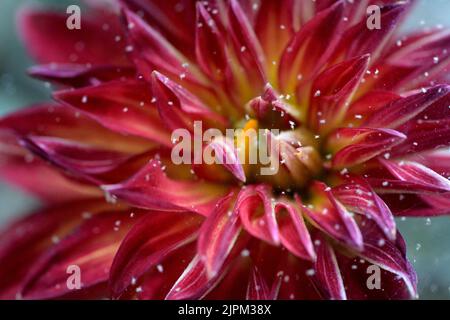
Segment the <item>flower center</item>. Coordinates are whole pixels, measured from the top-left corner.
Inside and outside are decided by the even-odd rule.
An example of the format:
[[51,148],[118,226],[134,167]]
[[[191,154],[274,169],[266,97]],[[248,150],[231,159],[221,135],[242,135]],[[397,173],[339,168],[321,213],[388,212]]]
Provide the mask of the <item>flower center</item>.
[[304,128],[293,128],[286,130],[281,130],[273,128],[268,129],[267,126],[261,128],[259,122],[254,119],[250,119],[245,122],[241,131],[236,137],[235,143],[242,163],[246,178],[246,183],[262,182],[269,183],[277,189],[288,191],[303,188],[313,178],[321,174],[323,166],[322,160],[319,151],[319,142],[310,131]]

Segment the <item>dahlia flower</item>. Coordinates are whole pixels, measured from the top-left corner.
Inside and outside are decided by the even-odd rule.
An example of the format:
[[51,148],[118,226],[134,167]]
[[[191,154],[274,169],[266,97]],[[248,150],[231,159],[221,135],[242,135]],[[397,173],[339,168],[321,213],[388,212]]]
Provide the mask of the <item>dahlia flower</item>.
[[[396,228],[395,216],[436,216],[450,213],[450,108],[450,89],[446,72],[450,64],[450,31],[438,27],[403,36],[397,31],[415,1],[365,0],[223,0],[205,1],[183,0],[124,0],[107,2],[90,1],[82,13],[81,30],[66,29],[67,14],[24,8],[19,15],[19,29],[29,52],[40,63],[29,71],[32,76],[55,84],[54,102],[40,103],[1,118],[1,174],[5,179],[41,198],[42,208],[7,227],[0,236],[0,298],[33,299],[62,298],[167,299],[404,299],[417,297],[417,277],[406,255],[406,244]],[[182,127],[192,133],[194,121],[201,121],[204,128],[243,129],[234,141],[212,141],[216,155],[232,155],[233,164],[173,164],[171,132]],[[237,154],[246,159],[249,151],[260,148],[259,142],[251,145],[245,133],[250,129],[279,129],[279,134],[270,138],[280,143],[279,170],[272,175],[259,174],[260,165],[238,161]],[[367,6],[380,5],[380,29],[367,27]],[[74,289],[67,285],[68,267],[79,266],[82,287]],[[380,289],[370,288],[367,283],[371,266],[381,269]]]

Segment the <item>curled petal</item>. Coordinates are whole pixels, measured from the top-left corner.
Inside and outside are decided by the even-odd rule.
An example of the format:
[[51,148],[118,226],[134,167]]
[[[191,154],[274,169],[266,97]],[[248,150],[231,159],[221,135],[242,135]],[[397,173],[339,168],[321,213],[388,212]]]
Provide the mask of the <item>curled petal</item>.
[[262,185],[250,185],[241,190],[238,196],[235,209],[239,213],[243,225],[246,231],[256,237],[274,245],[278,245],[280,241],[274,209],[270,194],[271,190],[267,185],[260,184]]
[[21,142],[30,150],[44,159],[72,173],[95,183],[101,183],[95,176],[112,170],[123,164],[130,159],[130,155],[114,151],[96,148],[92,146],[76,143],[71,141],[58,138],[40,137],[28,136],[30,137],[22,138]]
[[239,181],[245,182],[246,180],[245,172],[237,151],[234,145],[234,141],[230,141],[224,137],[216,138],[210,143],[207,145],[215,151],[216,160],[235,176]]
[[283,246],[300,258],[315,261],[316,256],[309,232],[304,223],[301,211],[295,204],[282,201],[280,201],[275,204],[275,210],[280,236],[280,240]]

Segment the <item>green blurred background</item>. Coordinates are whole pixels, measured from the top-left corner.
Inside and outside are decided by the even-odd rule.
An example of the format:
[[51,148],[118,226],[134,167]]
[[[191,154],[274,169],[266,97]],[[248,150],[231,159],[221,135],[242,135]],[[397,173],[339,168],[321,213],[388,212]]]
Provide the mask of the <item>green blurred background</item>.
[[[16,32],[15,15],[19,7],[29,4],[38,5],[49,5],[56,8],[64,13],[67,6],[71,4],[79,4],[79,1],[55,0],[36,0],[32,1],[20,0],[0,0],[0,116],[14,110],[32,103],[49,99],[50,93],[48,84],[30,79],[26,75],[26,70],[32,63],[25,51]],[[443,217],[429,220],[413,218],[397,220],[398,225],[408,244],[408,254],[418,273],[420,294],[420,299],[450,299],[450,217]],[[405,26],[405,31],[440,24],[450,27],[450,0],[421,0]],[[0,181],[0,226],[37,205],[36,201],[7,186]]]

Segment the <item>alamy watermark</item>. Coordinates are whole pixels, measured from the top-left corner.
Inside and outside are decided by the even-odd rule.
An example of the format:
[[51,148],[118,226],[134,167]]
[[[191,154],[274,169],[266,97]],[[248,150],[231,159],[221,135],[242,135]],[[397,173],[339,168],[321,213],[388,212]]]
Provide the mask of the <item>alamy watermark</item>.
[[278,139],[279,131],[278,129],[226,129],[224,134],[218,129],[214,128],[210,128],[203,132],[202,121],[195,121],[193,132],[183,128],[174,130],[171,136],[173,146],[171,154],[171,159],[173,163],[177,165],[184,164],[214,164],[231,165],[238,164],[260,165],[260,175],[273,175],[277,173],[279,169],[280,157],[280,147]]

